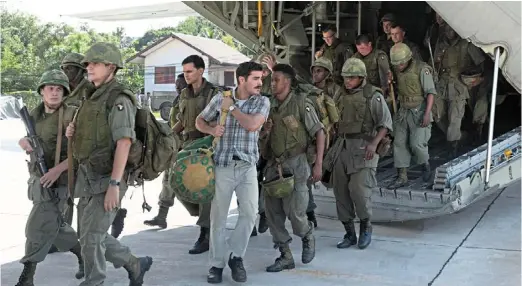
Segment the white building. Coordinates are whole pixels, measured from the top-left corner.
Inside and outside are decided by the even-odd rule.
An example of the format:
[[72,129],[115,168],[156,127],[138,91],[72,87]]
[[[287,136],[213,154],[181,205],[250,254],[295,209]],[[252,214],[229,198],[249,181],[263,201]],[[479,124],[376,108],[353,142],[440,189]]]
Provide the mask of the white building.
[[178,74],[182,73],[182,61],[187,57],[195,54],[201,56],[205,62],[205,70],[204,77],[213,84],[228,86],[234,86],[236,83],[235,70],[240,63],[251,60],[249,58],[238,51],[219,40],[177,33],[165,37],[150,45],[127,60],[127,62],[144,65],[144,88],[146,93],[150,92],[152,96],[175,95],[175,81]]

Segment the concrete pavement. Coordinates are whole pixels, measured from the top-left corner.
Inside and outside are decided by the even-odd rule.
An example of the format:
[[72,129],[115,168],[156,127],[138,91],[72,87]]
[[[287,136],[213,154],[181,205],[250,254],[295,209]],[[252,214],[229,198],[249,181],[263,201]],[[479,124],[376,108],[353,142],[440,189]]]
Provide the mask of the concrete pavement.
[[[269,232],[251,238],[244,262],[249,276],[246,285],[430,285],[436,286],[457,285],[520,285],[521,223],[520,182],[512,187],[485,199],[456,214],[422,221],[374,225],[373,243],[364,251],[354,248],[339,250],[334,246],[344,235],[340,222],[320,218],[316,233],[316,258],[308,266],[300,263],[301,243],[296,236],[291,246],[297,266],[295,270],[278,273],[265,273],[265,267],[273,262],[278,255],[277,250],[273,249]],[[145,192],[149,203],[153,208],[152,212],[143,214],[141,210],[141,189],[136,189],[131,200],[131,189],[122,203],[129,211],[121,241],[132,249],[136,255],[149,255],[153,257],[154,263],[143,285],[206,285],[206,274],[208,270],[208,253],[197,255],[188,255],[188,250],[197,238],[200,230],[194,226],[196,219],[190,216],[178,201],[168,215],[169,228],[160,231],[143,225],[143,220],[151,218],[157,211],[157,199],[161,186],[161,178],[145,185]],[[17,149],[16,142],[25,131],[19,121],[0,121],[0,171],[3,187],[0,191],[0,227],[3,232],[0,244],[1,285],[15,285],[23,267],[18,261],[24,253],[24,227],[31,205],[27,198],[27,169],[24,160],[27,156]],[[79,281],[73,277],[77,267],[75,257],[69,253],[51,254],[37,267],[36,286],[78,285]],[[109,264],[106,285],[128,285],[127,273],[122,269],[115,269]],[[228,226],[233,228],[237,214],[234,198]],[[230,269],[225,269],[223,285],[237,285],[230,277]]]

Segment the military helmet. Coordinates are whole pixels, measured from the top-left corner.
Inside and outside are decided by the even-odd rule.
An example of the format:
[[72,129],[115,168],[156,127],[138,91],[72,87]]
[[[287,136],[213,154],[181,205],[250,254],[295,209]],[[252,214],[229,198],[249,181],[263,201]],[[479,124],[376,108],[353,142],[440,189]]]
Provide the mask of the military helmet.
[[366,77],[367,75],[366,67],[364,63],[361,59],[355,58],[349,58],[343,65],[341,73],[341,76],[346,77],[358,76],[361,77]]
[[40,89],[46,85],[58,85],[62,86],[67,93],[67,94],[70,93],[69,79],[68,78],[64,72],[60,70],[51,70],[44,72],[40,79],[38,83],[37,91],[41,96],[40,91]]
[[63,59],[61,63],[60,68],[62,68],[69,65],[78,67],[82,69],[85,69],[85,66],[81,64],[82,61],[84,57],[84,55],[77,53],[68,53]]
[[316,59],[314,64],[310,67],[310,71],[312,74],[313,67],[322,67],[329,71],[331,74],[333,71],[333,66],[332,61],[324,57],[319,57],[321,58]]
[[399,65],[407,63],[411,58],[412,60],[412,54],[411,50],[406,44],[402,43],[398,43],[391,47],[390,56],[391,64],[394,65]]
[[468,68],[461,72],[460,77],[462,82],[467,86],[471,88],[472,87],[478,82],[483,75],[483,71],[480,68],[476,67],[470,67],[472,68]]
[[89,48],[85,54],[85,56],[81,62],[81,64],[85,65],[90,62],[97,63],[114,64],[119,68],[123,68],[122,56],[120,51],[113,43],[99,42],[101,43],[96,43]]
[[284,198],[289,196],[293,190],[295,185],[294,176],[289,173],[282,173],[277,179],[269,181],[262,182],[262,186],[263,190],[268,196],[278,198]]

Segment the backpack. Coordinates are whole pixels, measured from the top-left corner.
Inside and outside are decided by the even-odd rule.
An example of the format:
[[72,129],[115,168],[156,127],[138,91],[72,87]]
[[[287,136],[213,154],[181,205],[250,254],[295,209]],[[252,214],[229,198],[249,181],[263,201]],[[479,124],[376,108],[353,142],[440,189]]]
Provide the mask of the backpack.
[[[137,107],[135,122],[136,141],[131,146],[129,153],[126,169],[130,171],[129,184],[136,186],[142,185],[144,181],[150,181],[156,179],[162,172],[171,167],[177,154],[177,146],[174,134],[167,124],[158,122],[156,118],[148,108],[143,108]],[[111,109],[117,98],[113,96],[107,100],[107,108]],[[131,91],[125,89],[120,92],[131,98],[133,95]]]

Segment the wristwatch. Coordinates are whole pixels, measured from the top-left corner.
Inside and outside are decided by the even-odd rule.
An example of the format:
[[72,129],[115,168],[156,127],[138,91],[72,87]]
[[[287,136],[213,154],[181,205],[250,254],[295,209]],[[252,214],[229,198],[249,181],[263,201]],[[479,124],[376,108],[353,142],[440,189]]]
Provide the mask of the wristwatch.
[[233,112],[231,111],[235,110],[236,107],[233,105],[232,104],[229,108],[229,112]]
[[120,186],[120,181],[119,181],[112,179],[109,181],[109,185],[114,186]]

